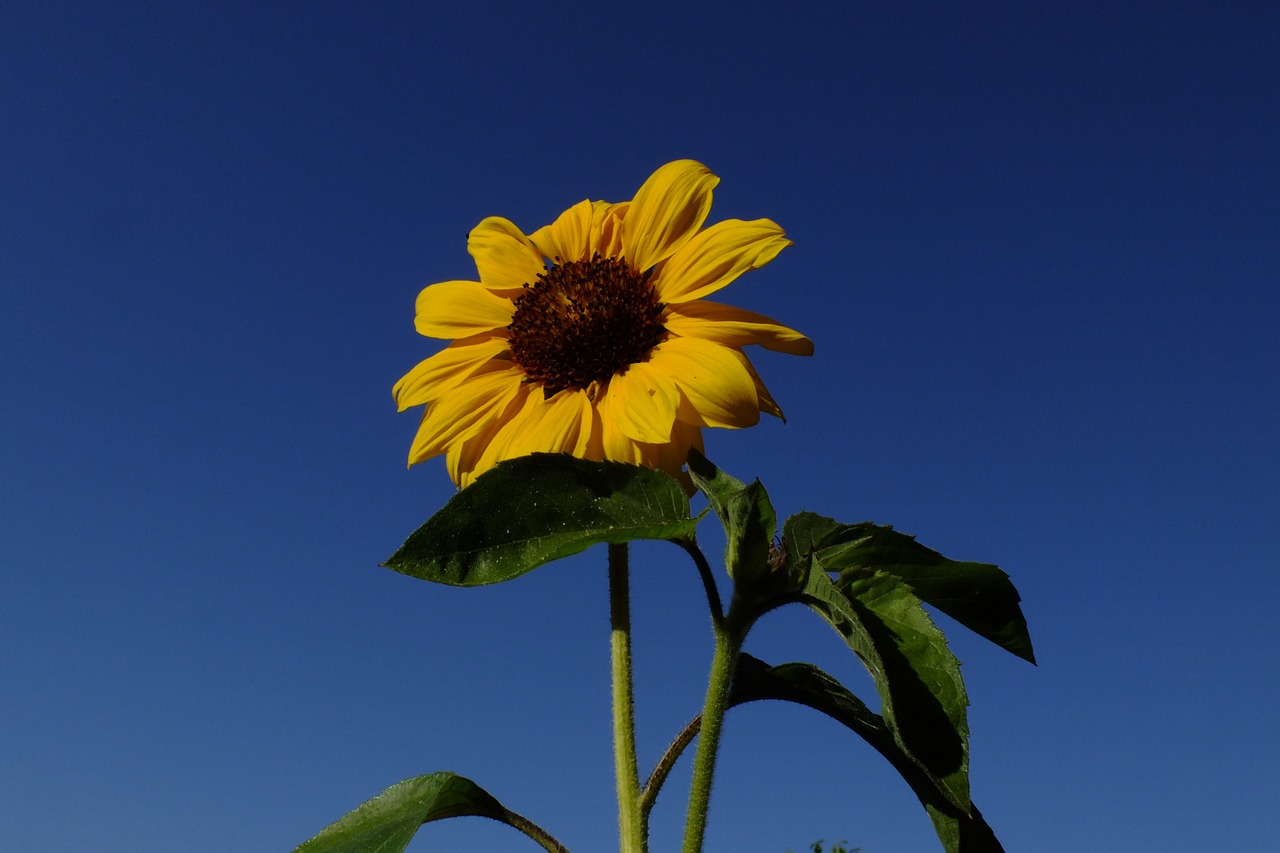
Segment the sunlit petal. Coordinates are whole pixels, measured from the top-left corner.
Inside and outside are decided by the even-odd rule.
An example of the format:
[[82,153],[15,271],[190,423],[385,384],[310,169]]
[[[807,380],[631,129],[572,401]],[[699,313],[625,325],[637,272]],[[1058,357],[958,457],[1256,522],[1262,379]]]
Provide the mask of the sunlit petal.
[[520,229],[507,219],[499,217],[487,217],[468,235],[468,250],[474,259],[478,270],[481,283],[487,288],[503,291],[513,291],[533,282],[546,267],[538,249]]
[[680,394],[673,379],[666,371],[657,370],[649,363],[642,362],[633,364],[610,380],[605,399],[601,404],[601,416],[616,422],[623,433],[633,440],[650,443],[669,441],[680,401]]
[[813,354],[813,342],[802,334],[763,315],[707,300],[697,300],[668,306],[663,321],[665,327],[674,334],[686,337],[696,337],[737,348],[749,345],[759,345],[768,349],[795,355],[809,356]]
[[415,328],[421,335],[437,338],[461,338],[505,328],[511,321],[515,307],[511,300],[495,295],[478,283],[465,281],[449,281],[428,286],[421,291],[416,302]]
[[393,390],[393,395],[400,411],[430,402],[455,387],[473,373],[507,349],[507,342],[504,338],[487,337],[475,342],[455,342],[440,352],[422,361],[397,382]]
[[584,200],[570,208],[560,215],[554,223],[539,229],[530,235],[530,239],[542,255],[556,264],[580,260],[589,255],[591,248],[593,206],[590,201]]
[[629,262],[643,272],[672,255],[693,237],[706,219],[712,203],[712,190],[720,180],[700,163],[690,160],[678,160],[660,167],[639,189],[623,222],[623,251]]
[[792,245],[780,227],[767,218],[753,221],[727,220],[714,224],[696,235],[655,272],[653,282],[662,302],[679,303],[701,298],[721,289],[747,271],[768,264],[786,247]]
[[747,365],[747,360],[739,351],[697,338],[670,338],[656,349],[652,360],[655,367],[668,371],[680,389],[682,397],[678,416],[680,420],[698,426],[739,428],[754,425],[759,419],[759,399],[755,382]]
[[499,416],[509,401],[519,393],[527,393],[527,388],[521,382],[519,371],[512,369],[498,369],[478,374],[461,385],[452,393],[428,406],[410,451],[409,465],[446,452],[453,443],[465,440],[481,430],[493,419]]

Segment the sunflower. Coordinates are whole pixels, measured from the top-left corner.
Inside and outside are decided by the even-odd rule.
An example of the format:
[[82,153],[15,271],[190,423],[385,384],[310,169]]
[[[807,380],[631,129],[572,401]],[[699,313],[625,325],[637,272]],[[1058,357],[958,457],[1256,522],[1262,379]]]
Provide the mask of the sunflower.
[[415,326],[419,334],[452,342],[401,377],[392,392],[400,409],[427,406],[409,454],[410,465],[444,453],[450,478],[461,488],[500,461],[536,452],[562,452],[590,460],[610,460],[657,468],[679,477],[690,448],[702,449],[702,427],[741,428],[757,424],[761,411],[781,418],[783,414],[742,350],[750,343],[790,354],[812,355],[811,340],[767,317],[704,299],[746,271],[763,266],[791,243],[772,220],[725,220],[703,229],[719,179],[700,163],[682,159],[660,167],[627,203],[582,201],[565,211],[555,222],[526,235],[506,218],[487,217],[469,234],[468,249],[476,263],[479,281],[448,281],[427,286],[417,298]]

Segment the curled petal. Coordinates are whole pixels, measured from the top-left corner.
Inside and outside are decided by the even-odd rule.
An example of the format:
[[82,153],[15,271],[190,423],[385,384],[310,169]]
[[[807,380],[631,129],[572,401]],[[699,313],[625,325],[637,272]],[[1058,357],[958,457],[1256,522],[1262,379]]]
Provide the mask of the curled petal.
[[749,360],[744,358],[745,365],[751,374],[755,383],[761,411],[772,416],[776,417],[785,423],[786,419],[782,410],[767,388],[754,367]]
[[453,388],[508,348],[506,339],[495,337],[486,337],[476,342],[455,342],[436,354],[422,361],[397,382],[392,391],[400,411],[432,401]]
[[623,223],[630,209],[630,202],[612,203],[598,201],[593,203],[591,234],[591,242],[587,256],[597,252],[603,257],[620,257],[623,253]]
[[504,329],[512,321],[514,306],[511,300],[494,294],[477,282],[461,281],[450,281],[430,285],[421,291],[416,302],[415,329],[424,336],[446,339],[456,339]]
[[481,283],[488,288],[501,291],[513,291],[533,282],[546,268],[539,250],[519,228],[507,219],[500,217],[487,217],[468,235],[468,250],[475,260]]
[[737,348],[749,345],[760,345],[767,349],[795,355],[809,356],[813,354],[813,342],[802,334],[765,316],[731,306],[705,300],[697,300],[669,306],[663,318],[663,324],[669,332],[684,337],[696,337]]
[[792,245],[778,225],[767,218],[752,221],[728,220],[716,223],[693,237],[654,274],[653,283],[660,299],[667,303],[681,303],[704,297],[726,286],[746,271],[760,267],[770,262],[786,247]]
[[703,165],[693,160],[678,160],[660,167],[637,191],[623,224],[622,248],[627,259],[640,271],[647,270],[670,256],[688,242],[702,225],[710,210],[713,189],[720,180]]
[[758,394],[755,381],[745,356],[737,350],[697,338],[672,337],[654,349],[651,361],[655,368],[667,371],[674,379],[681,392],[681,401],[677,417],[686,423],[701,427],[718,427],[741,428],[758,423],[760,411]]

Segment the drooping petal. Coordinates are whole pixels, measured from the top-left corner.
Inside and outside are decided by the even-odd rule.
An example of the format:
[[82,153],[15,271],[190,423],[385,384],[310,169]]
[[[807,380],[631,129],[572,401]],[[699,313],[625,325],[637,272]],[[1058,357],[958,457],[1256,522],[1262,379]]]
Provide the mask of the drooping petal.
[[643,465],[664,471],[679,480],[690,495],[694,491],[691,479],[681,468],[686,464],[690,448],[697,448],[700,452],[704,449],[700,427],[676,421],[669,441],[658,444],[645,444],[639,446]]
[[752,221],[727,220],[713,224],[693,237],[654,274],[653,283],[660,300],[667,303],[680,303],[704,297],[729,284],[746,271],[764,266],[792,243],[777,224],[766,218]]
[[741,428],[758,423],[760,411],[756,385],[744,355],[737,350],[697,338],[671,337],[655,348],[651,357],[652,367],[668,372],[680,389],[682,397],[677,417],[684,422],[702,427],[718,427]]
[[421,291],[416,302],[415,328],[422,335],[441,339],[462,338],[506,328],[511,321],[514,311],[514,305],[511,300],[494,294],[477,282],[461,281],[450,281],[430,285]]
[[813,342],[802,334],[763,315],[708,300],[696,300],[672,305],[667,308],[662,322],[669,332],[684,337],[696,337],[737,348],[749,345],[759,345],[771,350],[796,355],[809,356],[813,354]]
[[478,270],[481,283],[487,288],[500,291],[517,291],[527,284],[531,284],[545,268],[540,251],[516,225],[503,217],[488,217],[480,222],[468,237],[468,250],[474,259]]
[[577,261],[589,255],[592,229],[593,206],[590,201],[584,200],[564,211],[555,222],[539,229],[530,235],[530,239],[542,255],[557,264]]
[[669,441],[680,401],[680,394],[673,379],[665,371],[657,370],[649,363],[641,362],[631,365],[623,372],[612,377],[600,406],[602,417],[615,422],[626,436],[636,441],[652,443]]
[[527,393],[527,388],[521,381],[522,375],[516,368],[491,370],[472,377],[451,392],[427,408],[409,454],[410,465],[445,452],[456,442],[464,441],[484,428],[495,418],[499,417],[510,401],[518,394]]
[[700,163],[690,160],[678,160],[660,167],[639,189],[623,222],[622,252],[637,270],[645,271],[667,258],[688,242],[703,224],[709,212],[712,201],[712,190],[720,180]]
[[508,348],[506,339],[495,337],[486,337],[476,342],[455,342],[436,354],[422,361],[397,382],[393,389],[393,395],[400,411],[434,400],[460,383]]
[[603,427],[601,418],[595,401],[598,397],[593,398],[590,393],[583,393],[584,407],[582,429],[579,438],[580,453],[575,452],[579,457],[592,461],[601,461],[605,458],[603,444]]
[[778,418],[785,423],[786,419],[782,410],[767,388],[750,360],[744,358],[744,364],[751,374],[755,383],[758,397],[760,410],[765,413]]
[[640,448],[634,440],[625,435],[620,428],[617,422],[605,416],[604,412],[597,406],[597,412],[600,419],[593,424],[599,429],[598,437],[600,444],[603,459],[630,464],[640,464],[642,460]]

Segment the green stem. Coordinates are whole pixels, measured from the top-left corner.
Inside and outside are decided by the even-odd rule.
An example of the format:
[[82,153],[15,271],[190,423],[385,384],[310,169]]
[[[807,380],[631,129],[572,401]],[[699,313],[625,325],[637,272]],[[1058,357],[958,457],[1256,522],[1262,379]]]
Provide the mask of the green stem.
[[729,619],[715,619],[713,623],[715,638],[715,648],[694,763],[693,776],[682,853],[701,853],[704,838],[714,770],[723,720],[728,707],[734,669],[745,633],[734,626],[731,615]]
[[641,806],[635,738],[630,626],[630,613],[627,544],[608,545],[611,631],[611,664],[613,695],[613,730],[621,847],[621,853],[647,853],[647,829],[644,811]]

